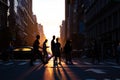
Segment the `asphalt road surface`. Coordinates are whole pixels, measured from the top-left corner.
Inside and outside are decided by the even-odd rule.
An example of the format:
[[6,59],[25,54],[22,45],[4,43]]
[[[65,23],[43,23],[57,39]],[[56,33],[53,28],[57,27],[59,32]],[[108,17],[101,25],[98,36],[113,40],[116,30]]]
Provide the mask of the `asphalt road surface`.
[[120,65],[118,65],[114,63],[110,62],[106,62],[96,65],[94,65],[86,61],[73,60],[73,65],[66,65],[63,60],[61,66],[59,63],[55,68],[53,65],[53,58],[47,63],[49,64],[43,65],[39,60],[35,62],[34,61],[34,66],[30,66],[29,64],[29,60],[18,60],[6,62],[0,61],[0,80],[120,80]]

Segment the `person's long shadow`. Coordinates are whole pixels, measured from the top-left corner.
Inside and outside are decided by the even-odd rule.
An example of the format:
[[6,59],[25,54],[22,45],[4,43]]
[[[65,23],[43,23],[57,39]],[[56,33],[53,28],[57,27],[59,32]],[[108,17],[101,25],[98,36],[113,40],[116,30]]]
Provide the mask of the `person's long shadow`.
[[55,67],[57,68],[53,68],[54,74],[54,79],[58,80],[62,80],[61,77],[62,79],[62,75],[58,66]]
[[[91,78],[93,78],[95,77],[90,75],[92,74],[89,74],[84,70],[89,69],[88,66],[88,65],[81,64],[77,61],[73,61],[73,64],[67,64],[67,66],[74,75],[78,80],[83,80]],[[83,65],[83,66],[82,67],[82,65]]]
[[[32,80],[29,78],[33,77],[33,72],[34,73],[35,73],[42,68],[43,68],[44,68],[43,66],[43,64],[38,64],[40,65],[29,66],[27,70],[24,71],[21,75],[17,77],[17,80],[27,80],[25,79],[30,80]],[[31,77],[28,76],[32,75]],[[44,71],[44,69],[43,69],[43,73]],[[38,79],[37,76],[36,78]]]
[[59,65],[61,66],[56,66],[54,69],[53,67],[54,75],[55,80],[71,80],[70,76],[64,68],[62,64]]

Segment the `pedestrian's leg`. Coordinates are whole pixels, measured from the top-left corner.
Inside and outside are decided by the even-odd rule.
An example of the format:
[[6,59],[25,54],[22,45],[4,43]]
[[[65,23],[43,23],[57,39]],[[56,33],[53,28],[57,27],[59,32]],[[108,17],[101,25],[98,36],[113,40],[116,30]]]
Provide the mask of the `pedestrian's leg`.
[[57,56],[55,56],[54,61],[54,66],[58,65],[57,64]]
[[46,64],[46,62],[45,62],[41,52],[39,52],[38,55],[40,59],[43,63],[44,64]]
[[67,53],[66,56],[66,64],[68,64],[69,55]]
[[61,56],[59,56],[59,64],[61,64]]
[[47,63],[49,59],[48,56],[48,52],[46,55],[46,61]]
[[70,53],[69,60],[70,64],[73,64],[72,59],[72,57]]
[[53,66],[55,66],[55,56],[53,56]]
[[32,53],[31,55],[30,62],[31,67],[33,65],[34,57],[35,59],[35,54]]
[[65,55],[65,62],[67,65],[67,55]]
[[68,56],[68,61],[70,65],[70,53]]

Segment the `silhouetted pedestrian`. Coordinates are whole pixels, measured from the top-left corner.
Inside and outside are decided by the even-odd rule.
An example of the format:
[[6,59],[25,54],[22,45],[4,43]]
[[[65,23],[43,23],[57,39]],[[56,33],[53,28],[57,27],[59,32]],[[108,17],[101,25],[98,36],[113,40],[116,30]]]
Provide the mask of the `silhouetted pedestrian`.
[[97,62],[96,61],[99,63],[100,63],[100,57],[99,52],[100,54],[99,47],[99,46],[96,41],[94,41],[92,47],[92,62],[93,64]]
[[43,44],[43,47],[44,59],[47,63],[48,61],[48,55],[47,48],[49,48],[46,43],[49,41],[46,39],[45,40]]
[[72,55],[71,57],[72,48],[71,41],[69,40],[67,40],[64,47],[65,56],[66,60],[66,64],[70,64],[68,63],[73,64],[72,61]]
[[[61,45],[59,41],[59,38],[56,38],[55,51],[55,64],[57,64],[57,63],[61,64]],[[59,58],[59,63],[58,61]]]
[[38,49],[42,47],[38,46],[40,45],[39,38],[40,40],[40,35],[38,35],[37,34],[36,39],[33,44],[33,48],[32,53],[30,64],[33,65],[33,60],[34,62],[37,55],[43,63],[43,64],[47,64],[46,63],[43,58],[42,53],[42,52]]
[[54,57],[55,51],[55,35],[53,35],[53,38],[51,42],[51,48],[52,54]]
[[10,41],[7,51],[8,55],[8,58],[13,60],[14,58],[13,50],[14,48],[13,44],[14,46],[13,41]]
[[53,37],[51,41],[51,48],[52,54],[54,58],[53,60],[53,64],[55,64],[55,35],[53,35]]

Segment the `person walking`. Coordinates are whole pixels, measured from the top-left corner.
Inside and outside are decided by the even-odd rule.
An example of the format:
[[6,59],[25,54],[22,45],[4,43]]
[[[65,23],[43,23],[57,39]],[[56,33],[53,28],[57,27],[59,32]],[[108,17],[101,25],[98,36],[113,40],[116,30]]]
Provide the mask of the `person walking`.
[[48,47],[46,43],[49,41],[46,39],[45,40],[43,44],[43,47],[44,59],[47,63],[48,61],[48,57],[47,48],[49,48],[49,45]]
[[[59,38],[56,38],[55,51],[55,66],[57,63],[61,64],[61,45],[59,41]],[[59,63],[58,61],[59,58]]]
[[56,38],[54,34],[51,41],[51,46],[52,56],[54,57],[53,59],[53,63],[55,66],[55,38]]
[[38,49],[42,47],[38,46],[40,45],[39,38],[40,40],[40,35],[38,35],[37,34],[36,39],[33,44],[33,48],[32,53],[30,64],[33,65],[33,61],[35,61],[36,54],[38,56],[43,63],[43,64],[47,64],[46,63],[43,58],[42,53],[42,52]]
[[54,57],[55,51],[55,35],[53,35],[53,37],[51,41],[51,48],[52,54]]
[[100,46],[96,43],[98,42],[94,41],[92,47],[93,47],[92,52],[92,63],[95,64],[97,60],[98,63],[99,65],[100,61],[100,47],[99,49]]
[[64,47],[65,56],[66,60],[66,64],[73,64],[72,61],[72,55],[71,57],[72,48],[71,41],[69,40],[67,40]]
[[13,60],[14,58],[13,52],[14,48],[14,46],[13,41],[10,41],[7,51],[9,59]]

